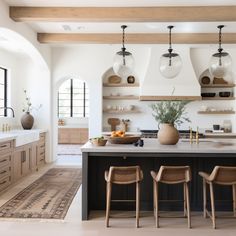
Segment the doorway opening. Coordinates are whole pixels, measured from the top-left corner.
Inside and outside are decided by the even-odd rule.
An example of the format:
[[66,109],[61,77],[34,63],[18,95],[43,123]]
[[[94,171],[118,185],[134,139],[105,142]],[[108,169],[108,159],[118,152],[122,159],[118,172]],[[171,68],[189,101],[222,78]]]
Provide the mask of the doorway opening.
[[82,156],[80,148],[82,145],[88,141],[88,135],[89,129],[88,125],[89,113],[89,91],[87,83],[82,80],[78,79],[70,78],[63,81],[58,90],[57,95],[57,105],[58,127],[57,154],[58,160],[57,162],[64,164],[75,164],[82,165]]

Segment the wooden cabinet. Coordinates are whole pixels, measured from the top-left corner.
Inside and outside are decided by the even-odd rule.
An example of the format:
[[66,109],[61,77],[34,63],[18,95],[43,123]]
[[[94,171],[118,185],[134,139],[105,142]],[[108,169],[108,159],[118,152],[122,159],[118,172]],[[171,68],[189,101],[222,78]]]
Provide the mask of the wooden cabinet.
[[16,181],[30,173],[38,170],[38,168],[45,164],[45,145],[46,133],[41,133],[39,141],[18,147],[14,148],[14,144],[13,140],[8,141],[0,143],[0,192],[10,185],[11,183]]
[[83,144],[87,142],[88,140],[88,128],[59,128],[58,131],[58,143],[61,144]]
[[13,159],[13,177],[14,181],[16,181],[20,178],[26,175],[31,172],[30,165],[30,156],[31,152],[30,151],[31,147],[30,143],[29,145],[26,145],[18,147],[14,150]]

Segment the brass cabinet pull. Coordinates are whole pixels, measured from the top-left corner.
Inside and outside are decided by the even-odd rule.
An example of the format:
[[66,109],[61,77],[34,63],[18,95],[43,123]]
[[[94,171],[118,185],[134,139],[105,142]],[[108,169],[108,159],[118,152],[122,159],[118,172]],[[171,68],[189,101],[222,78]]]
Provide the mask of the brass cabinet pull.
[[1,181],[0,185],[2,185],[6,183],[7,181],[6,180],[2,182]]
[[8,160],[6,159],[2,160],[1,159],[0,163],[6,162]]
[[1,175],[7,172],[5,169],[4,171],[0,172],[0,176]]

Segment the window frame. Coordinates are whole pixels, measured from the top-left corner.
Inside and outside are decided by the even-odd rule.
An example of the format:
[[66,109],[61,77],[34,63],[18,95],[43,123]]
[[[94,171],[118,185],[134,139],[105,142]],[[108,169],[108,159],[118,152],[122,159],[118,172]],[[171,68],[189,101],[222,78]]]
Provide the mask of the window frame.
[[[74,89],[73,80],[75,79],[69,79],[70,81],[70,90],[68,94],[70,94],[70,106],[66,106],[64,107],[69,107],[70,109],[70,113],[69,118],[74,117],[73,115],[73,111],[74,105],[73,107],[74,93]],[[83,107],[82,105],[83,111],[83,116],[79,117],[75,117],[78,118],[85,118],[86,116],[86,111],[87,107],[86,106],[86,98],[87,100],[86,91],[86,82],[83,82],[82,80],[83,85],[82,90],[83,88],[83,93],[81,93],[83,96]],[[61,106],[59,105],[59,101],[64,99],[60,99],[60,93],[58,90],[58,98],[57,100],[58,104],[57,108],[58,106],[58,116],[60,119],[60,115],[59,108],[63,106]]]
[[[6,108],[7,108],[7,98],[8,94],[7,89],[7,78],[8,70],[5,68],[0,66],[0,70],[3,70],[4,72],[4,85],[3,83],[4,89],[4,94],[3,101],[4,103],[3,107]],[[7,109],[4,109],[3,117],[7,117]]]

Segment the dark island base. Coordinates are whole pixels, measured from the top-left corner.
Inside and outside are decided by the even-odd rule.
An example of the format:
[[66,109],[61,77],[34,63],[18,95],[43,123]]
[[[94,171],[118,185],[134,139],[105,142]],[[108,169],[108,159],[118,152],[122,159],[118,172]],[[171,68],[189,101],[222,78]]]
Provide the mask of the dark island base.
[[[192,172],[192,179],[190,186],[191,210],[194,211],[202,211],[202,180],[198,174],[199,171],[205,171],[210,173],[216,165],[236,166],[236,161],[235,154],[222,154],[216,153],[212,154],[198,153],[160,153],[156,154],[144,153],[131,153],[127,154],[123,153],[83,153],[83,168],[82,219],[87,221],[89,210],[105,210],[106,196],[106,186],[104,178],[104,171],[109,169],[110,166],[119,166],[140,165],[144,173],[144,178],[141,184],[141,210],[153,210],[153,183],[150,173],[151,169],[157,171],[161,165],[190,165]],[[232,211],[232,189],[228,186],[219,186],[215,185],[216,210],[225,211]],[[183,187],[180,185],[167,185],[163,184],[160,186],[159,199],[178,200],[183,200]],[[135,199],[135,186],[130,185],[126,186],[113,185],[112,195],[112,199]],[[183,202],[160,202],[160,210],[174,210],[176,211],[183,210]],[[135,210],[135,203],[121,203],[113,202],[111,208],[111,209],[118,210]],[[216,200],[224,200],[218,202]]]

